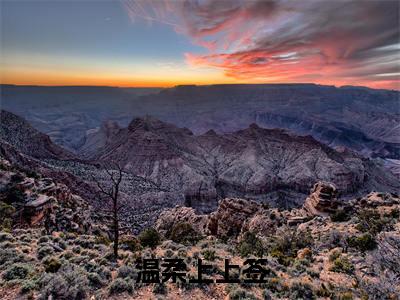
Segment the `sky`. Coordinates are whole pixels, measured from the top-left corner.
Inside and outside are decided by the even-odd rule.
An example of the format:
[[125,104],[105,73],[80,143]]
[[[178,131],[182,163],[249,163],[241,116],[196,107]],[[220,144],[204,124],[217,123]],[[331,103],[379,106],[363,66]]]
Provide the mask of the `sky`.
[[399,1],[345,0],[296,1],[290,0],[195,0],[191,1],[135,0],[0,0],[1,15],[0,74],[2,83],[15,84],[50,85],[161,86],[165,87],[183,84],[256,83],[285,83],[308,82],[340,86],[345,85],[361,85],[377,88],[400,89],[400,40]]

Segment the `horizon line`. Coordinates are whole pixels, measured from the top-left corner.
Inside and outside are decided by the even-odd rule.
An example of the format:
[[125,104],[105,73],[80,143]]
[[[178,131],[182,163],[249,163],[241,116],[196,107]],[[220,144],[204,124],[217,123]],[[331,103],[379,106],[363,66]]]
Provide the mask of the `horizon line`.
[[39,85],[35,84],[24,84],[4,83],[0,83],[0,86],[5,86],[28,87],[39,87],[54,88],[71,87],[69,88],[77,87],[106,88],[117,88],[122,89],[126,88],[139,89],[153,88],[164,89],[169,89],[181,87],[196,87],[219,86],[236,86],[255,85],[253,86],[267,85],[271,86],[276,85],[282,85],[280,86],[289,85],[310,85],[328,87],[343,88],[347,87],[360,88],[364,88],[374,90],[380,90],[393,91],[400,92],[400,88],[398,89],[377,88],[359,85],[338,85],[322,84],[310,82],[298,82],[294,83],[292,82],[290,83],[227,83],[205,84],[180,84],[169,86],[133,86],[93,85],[61,85],[43,84]]

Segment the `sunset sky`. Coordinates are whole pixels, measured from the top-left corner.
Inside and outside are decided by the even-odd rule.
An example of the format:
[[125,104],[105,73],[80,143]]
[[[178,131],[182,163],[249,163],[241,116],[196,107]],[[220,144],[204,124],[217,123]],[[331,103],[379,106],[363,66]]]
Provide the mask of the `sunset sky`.
[[58,85],[158,86],[171,86],[181,84],[310,82],[334,85],[361,85],[380,88],[400,89],[399,1],[340,1],[295,1],[291,0],[269,1],[262,0],[224,1],[185,1],[119,0],[45,1],[0,0],[1,12],[1,82],[13,84]]

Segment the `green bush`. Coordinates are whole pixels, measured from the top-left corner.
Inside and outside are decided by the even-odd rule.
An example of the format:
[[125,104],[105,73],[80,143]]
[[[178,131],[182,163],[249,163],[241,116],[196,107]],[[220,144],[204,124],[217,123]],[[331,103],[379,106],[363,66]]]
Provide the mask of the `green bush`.
[[287,229],[280,232],[272,239],[271,244],[270,250],[269,252],[271,256],[275,257],[280,264],[287,266],[297,257],[297,252],[301,249],[307,248],[311,248],[314,242],[310,232],[294,231]]
[[13,215],[15,212],[15,208],[12,206],[4,202],[0,201],[0,230],[3,230],[10,231],[12,227],[12,221]]
[[257,256],[262,257],[265,252],[265,249],[261,240],[257,237],[255,233],[251,232],[245,232],[242,239],[241,240],[238,245],[237,248],[241,257],[246,257],[250,255],[251,254],[253,254]]
[[57,272],[60,268],[62,264],[61,263],[57,258],[53,257],[48,257],[44,259],[42,263],[43,263],[46,272],[53,273]]
[[336,222],[344,222],[350,220],[351,217],[350,216],[346,211],[342,209],[338,209],[330,216],[331,220],[331,221]]
[[3,275],[3,279],[7,281],[18,279],[24,279],[28,277],[28,276],[32,271],[32,270],[31,266],[23,263],[19,263],[12,265],[7,269]]
[[110,286],[109,291],[111,295],[118,294],[125,292],[132,293],[133,291],[133,286],[123,279],[121,278],[117,278],[112,282]]
[[365,210],[361,210],[358,214],[358,217],[359,221],[356,227],[359,231],[364,232],[368,232],[373,235],[375,235],[382,231],[386,229],[390,229],[390,223],[391,219],[390,218],[382,217],[376,210],[368,209],[363,209]]
[[332,251],[329,256],[329,261],[332,262],[334,261],[341,256],[341,252],[336,250],[337,251]]
[[167,233],[167,238],[171,239],[173,241],[178,243],[189,244],[193,245],[199,241],[201,237],[195,229],[188,223],[178,223],[173,226],[170,233],[168,235]]
[[353,236],[348,238],[348,243],[350,247],[356,248],[361,251],[363,252],[375,249],[377,245],[375,238],[369,233],[366,233],[362,235],[357,237]]
[[212,261],[213,261],[217,258],[215,250],[209,249],[204,249],[206,250],[202,251],[202,254],[205,260]]
[[139,240],[142,246],[147,247],[155,248],[160,242],[161,238],[158,232],[153,228],[148,228],[141,232],[139,236]]
[[288,266],[294,261],[294,257],[286,255],[280,250],[275,248],[276,249],[274,249],[270,251],[270,255],[276,259],[281,265]]
[[349,258],[343,257],[342,256],[337,258],[333,261],[333,264],[331,268],[330,267],[330,271],[344,273],[349,274],[353,274],[355,269],[354,267],[348,259]]

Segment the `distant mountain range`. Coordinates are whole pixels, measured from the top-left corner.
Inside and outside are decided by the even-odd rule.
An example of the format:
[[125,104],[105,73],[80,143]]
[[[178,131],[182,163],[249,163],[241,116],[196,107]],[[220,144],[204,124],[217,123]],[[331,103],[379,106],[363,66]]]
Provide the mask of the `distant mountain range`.
[[347,150],[337,151],[317,141],[310,136],[298,136],[280,129],[264,129],[255,124],[245,129],[231,133],[219,134],[212,130],[200,135],[194,135],[189,129],[183,128],[148,117],[134,119],[127,127],[121,128],[115,124],[107,124],[96,134],[92,134],[91,140],[96,141],[85,148],[85,154],[79,157],[53,144],[47,136],[36,131],[25,121],[9,112],[1,111],[1,140],[26,156],[40,158],[39,163],[45,163],[45,168],[71,173],[82,181],[90,184],[92,179],[89,175],[95,173],[104,179],[101,168],[97,170],[94,166],[100,163],[118,162],[128,175],[123,191],[127,203],[133,206],[139,203],[152,206],[152,202],[144,201],[151,195],[152,200],[163,206],[169,206],[178,203],[189,205],[203,211],[212,211],[217,205],[217,201],[225,197],[240,197],[252,199],[282,207],[291,207],[301,205],[315,181],[328,181],[335,184],[344,197],[358,195],[372,190],[387,191],[397,191],[400,187],[398,179],[373,160],[361,156]]
[[122,126],[127,126],[132,118],[150,115],[165,122],[188,128],[196,134],[202,134],[211,129],[219,133],[227,133],[246,128],[253,123],[265,128],[278,128],[287,129],[299,135],[309,135],[333,148],[344,146],[368,157],[400,159],[400,108],[398,91],[382,90],[348,86],[339,88],[312,84],[260,84],[254,85],[179,86],[168,89],[135,89],[103,87],[32,87],[3,85],[1,89],[2,107],[24,117],[36,128],[50,136],[53,141],[74,152],[86,152],[89,143],[93,143],[92,134],[100,129],[105,121],[113,121]]

